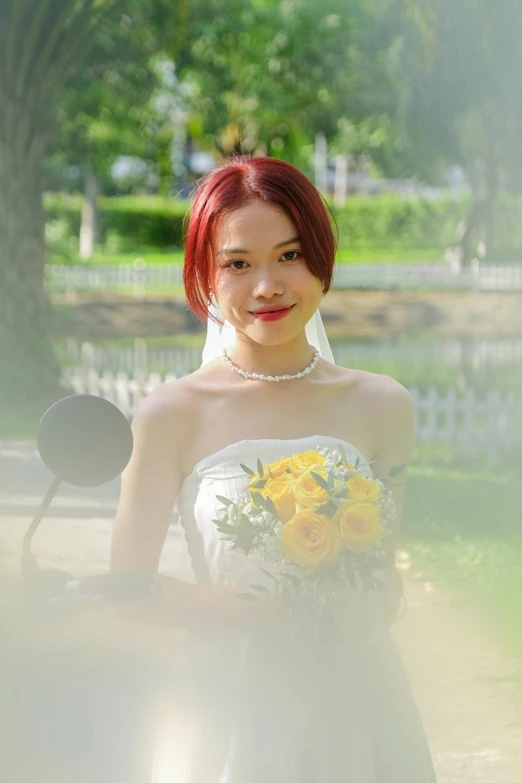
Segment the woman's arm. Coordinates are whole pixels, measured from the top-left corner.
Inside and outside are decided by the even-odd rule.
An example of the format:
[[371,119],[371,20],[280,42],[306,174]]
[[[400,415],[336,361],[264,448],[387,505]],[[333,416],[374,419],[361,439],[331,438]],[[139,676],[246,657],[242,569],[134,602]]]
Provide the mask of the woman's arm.
[[[157,572],[161,554],[168,530],[175,500],[183,479],[182,449],[180,445],[192,439],[197,417],[192,395],[184,387],[182,381],[176,381],[151,393],[138,407],[132,423],[134,442],[133,454],[122,476],[120,497],[112,537],[110,565],[111,572]],[[276,612],[259,602],[248,602],[238,597],[234,588],[194,584],[160,574],[160,597],[128,604],[118,610],[119,616],[129,621],[168,627],[208,627],[215,626],[236,628],[276,621]]]
[[148,571],[153,572],[157,570],[164,542],[167,534],[173,508],[182,477],[180,445],[187,433],[186,419],[182,414],[185,407],[182,396],[173,394],[170,399],[162,389],[159,394],[153,393],[143,400],[136,411],[132,424],[134,442],[132,456],[122,475],[120,496],[113,531],[110,564],[111,571]]
[[[414,442],[414,406],[412,397],[406,388],[393,379],[386,376],[379,376],[379,387],[375,392],[373,403],[374,407],[377,449],[372,467],[374,475],[389,485],[396,505],[397,513],[391,535],[387,536],[383,543],[391,567],[390,589],[385,597],[387,619],[391,625],[397,618],[403,593],[401,576],[395,566],[397,544],[401,529],[405,488]],[[388,474],[396,466],[405,466],[394,478]]]

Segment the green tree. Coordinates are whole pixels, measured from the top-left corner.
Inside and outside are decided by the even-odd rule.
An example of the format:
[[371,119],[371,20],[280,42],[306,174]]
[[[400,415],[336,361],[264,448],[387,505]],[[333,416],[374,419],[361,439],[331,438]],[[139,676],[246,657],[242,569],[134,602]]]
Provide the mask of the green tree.
[[134,156],[156,162],[169,142],[171,134],[168,118],[163,117],[153,101],[162,84],[162,59],[176,55],[186,9],[185,2],[172,3],[161,0],[151,3],[134,0],[127,3],[120,23],[97,31],[81,68],[77,70],[64,86],[58,102],[52,157],[53,168],[73,165],[80,168],[84,184],[85,201],[82,216],[80,253],[85,259],[90,257],[96,236],[96,200],[103,182],[109,179],[112,165],[119,155]]
[[191,96],[192,132],[213,143],[227,155],[240,150],[250,152],[261,150],[307,167],[316,132],[324,132],[330,140],[335,139],[347,123],[356,127],[374,117],[373,126],[383,125],[388,130],[378,138],[375,133],[364,149],[372,150],[392,137],[393,127],[388,118],[394,111],[395,88],[390,79],[392,72],[388,65],[397,31],[389,16],[390,0],[327,0],[320,4],[307,0],[265,0],[252,3],[245,0],[216,0],[212,5],[196,0],[192,4],[186,45],[178,62],[180,77]]
[[416,157],[419,171],[428,171],[435,161],[458,163],[466,170],[473,194],[468,217],[460,227],[457,239],[464,262],[469,261],[474,252],[474,235],[480,231],[490,258],[495,256],[495,216],[500,188],[519,191],[522,184],[522,162],[519,151],[519,140],[522,133],[522,93],[518,85],[522,64],[520,38],[522,31],[522,9],[517,0],[503,0],[499,3],[491,3],[487,0],[439,0],[435,3],[427,0],[400,0],[404,29],[400,62],[400,80],[402,85],[403,125],[406,142]]
[[[134,12],[145,10],[149,23],[146,34],[140,27],[135,33],[141,37],[147,35],[151,52],[154,28],[158,31],[158,40],[179,35],[166,11],[171,5],[165,0],[134,0],[128,3],[114,0],[3,0],[0,6],[0,360],[0,406],[18,406],[43,405],[59,393],[59,368],[53,354],[49,336],[50,310],[43,283],[44,263],[44,223],[42,207],[43,162],[56,128],[57,107],[65,86],[85,77],[78,72],[95,41],[109,52],[112,40],[121,42],[125,35],[121,32],[132,20]],[[90,94],[94,104],[100,105],[100,94],[94,85]],[[117,68],[104,69],[108,78],[118,79]],[[101,136],[105,132],[102,121],[97,127]],[[98,144],[99,157],[103,158],[102,145]]]

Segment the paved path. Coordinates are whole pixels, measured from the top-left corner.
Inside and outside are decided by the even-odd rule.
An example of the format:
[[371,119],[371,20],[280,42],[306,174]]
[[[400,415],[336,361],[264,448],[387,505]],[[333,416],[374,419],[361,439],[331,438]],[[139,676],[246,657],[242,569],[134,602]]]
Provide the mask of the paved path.
[[429,583],[409,571],[405,576],[409,604],[407,612],[395,627],[394,634],[402,653],[424,722],[440,783],[519,783],[522,779],[522,667],[511,658],[472,609],[448,590]]
[[[406,556],[403,566],[409,606],[407,613],[396,625],[393,632],[403,656],[425,725],[440,783],[519,783],[522,779],[522,682],[516,664],[468,606],[449,591],[427,582],[410,568]],[[115,481],[100,488],[84,489],[63,486],[35,537],[33,550],[43,565],[52,565],[80,574],[103,572],[107,565],[112,520],[117,502],[119,483]],[[0,563],[16,570],[22,538],[34,510],[52,479],[40,462],[32,444],[0,444]],[[176,528],[171,528],[162,557],[162,570],[178,574],[184,568],[183,546]]]

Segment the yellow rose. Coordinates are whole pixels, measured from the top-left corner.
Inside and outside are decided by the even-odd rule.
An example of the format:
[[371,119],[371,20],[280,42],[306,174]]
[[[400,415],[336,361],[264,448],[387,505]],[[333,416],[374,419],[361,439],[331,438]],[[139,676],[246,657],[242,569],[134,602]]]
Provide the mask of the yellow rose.
[[324,465],[326,458],[314,450],[309,450],[305,452],[294,454],[288,461],[290,469],[295,476],[299,476],[313,466],[320,466]]
[[298,511],[306,509],[316,509],[322,504],[327,502],[329,498],[329,491],[320,486],[312,474],[315,473],[326,480],[327,476],[325,469],[321,467],[309,469],[293,482],[291,484],[292,489],[294,494]]
[[340,552],[342,545],[338,526],[322,516],[316,514],[309,510],[298,511],[283,527],[281,533],[283,548],[287,557],[295,561],[306,568],[314,569],[321,564],[333,561]]
[[356,474],[348,480],[347,485],[349,490],[350,498],[357,500],[370,502],[377,501],[380,496],[380,486],[374,481],[359,474]]
[[296,505],[294,496],[289,482],[284,478],[275,478],[268,481],[264,488],[259,490],[262,495],[271,499],[281,520],[286,522],[293,517],[296,511]]
[[346,501],[340,505],[333,519],[338,525],[341,538],[345,547],[355,552],[362,552],[368,549],[384,537],[386,531],[380,523],[380,510],[378,505]]
[[289,458],[282,458],[268,465],[264,468],[265,476],[270,478],[270,473],[274,479],[281,477],[285,472],[288,477],[292,476],[288,471],[290,466],[289,463],[290,462]]

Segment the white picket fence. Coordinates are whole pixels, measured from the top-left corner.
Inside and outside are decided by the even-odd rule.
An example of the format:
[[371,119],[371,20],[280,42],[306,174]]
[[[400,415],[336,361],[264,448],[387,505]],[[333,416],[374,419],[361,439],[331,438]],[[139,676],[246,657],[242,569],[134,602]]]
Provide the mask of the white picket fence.
[[416,386],[410,389],[415,403],[416,419],[416,436],[419,442],[438,443],[447,443],[462,452],[479,451],[494,459],[500,450],[511,450],[522,445],[522,405],[513,391],[502,394],[497,390],[491,390],[481,397],[472,389],[461,395],[453,388],[442,391],[433,386],[423,393]]
[[[416,418],[416,437],[419,442],[448,444],[461,454],[478,452],[493,462],[501,451],[509,451],[522,445],[522,405],[513,392],[503,394],[493,390],[481,397],[472,390],[460,396],[455,389],[443,390],[431,386],[426,392],[412,386],[411,392],[415,402]],[[111,401],[130,418],[140,400],[160,384],[176,378],[175,373],[114,372],[92,369],[85,370],[76,367],[65,371],[64,380],[74,392],[98,395]]]
[[[349,288],[383,290],[412,290],[416,289],[437,290],[508,291],[522,291],[522,265],[484,265],[474,262],[471,267],[460,270],[448,263],[412,264],[339,264],[336,269],[332,288],[341,289]],[[134,265],[104,266],[75,266],[47,265],[45,269],[46,288],[51,293],[66,293],[72,300],[77,293],[86,292],[121,291],[141,299],[173,286],[182,284],[182,266],[178,264],[148,265],[141,259],[136,259]]]
[[472,266],[457,270],[446,264],[345,264],[337,267],[334,280],[334,288],[345,288],[387,290],[413,290],[417,289],[430,290],[503,291],[522,291],[522,266],[510,265],[481,265],[475,262]]
[[[333,341],[331,345],[336,363],[341,365],[370,369],[376,365],[382,366],[390,362],[407,364],[411,366],[425,367],[441,362],[448,367],[459,370],[469,365],[475,370],[482,367],[491,368],[522,364],[522,338],[450,338],[425,342],[402,339],[370,341],[352,339],[340,342]],[[200,346],[172,346],[150,347],[144,339],[138,338],[131,345],[113,347],[99,346],[86,341],[68,340],[66,349],[69,363],[99,370],[132,372],[172,371],[177,377],[196,370],[201,362],[202,341]]]

